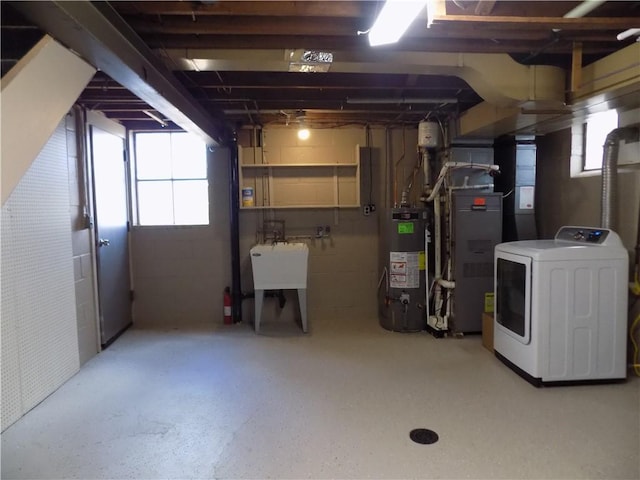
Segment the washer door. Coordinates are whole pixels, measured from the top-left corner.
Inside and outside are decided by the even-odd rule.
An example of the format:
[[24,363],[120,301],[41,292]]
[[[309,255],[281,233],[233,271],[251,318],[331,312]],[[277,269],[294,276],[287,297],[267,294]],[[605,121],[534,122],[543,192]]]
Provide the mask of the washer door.
[[496,252],[496,296],[495,303],[497,328],[524,344],[530,344],[531,289],[531,258],[502,252]]

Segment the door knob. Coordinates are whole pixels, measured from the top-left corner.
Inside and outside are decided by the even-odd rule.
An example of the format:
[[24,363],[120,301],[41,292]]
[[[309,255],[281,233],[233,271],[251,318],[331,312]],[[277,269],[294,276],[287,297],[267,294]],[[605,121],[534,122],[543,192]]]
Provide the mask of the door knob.
[[104,239],[100,238],[98,242],[98,245],[101,246],[109,246],[110,244],[110,240],[108,239]]

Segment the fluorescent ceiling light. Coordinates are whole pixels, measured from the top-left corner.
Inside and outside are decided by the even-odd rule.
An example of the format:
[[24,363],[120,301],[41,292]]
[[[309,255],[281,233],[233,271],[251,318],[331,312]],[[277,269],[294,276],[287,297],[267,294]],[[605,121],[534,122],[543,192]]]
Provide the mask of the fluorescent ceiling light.
[[375,46],[393,43],[397,42],[420,13],[428,2],[425,0],[386,0],[385,3],[368,35],[370,45]]

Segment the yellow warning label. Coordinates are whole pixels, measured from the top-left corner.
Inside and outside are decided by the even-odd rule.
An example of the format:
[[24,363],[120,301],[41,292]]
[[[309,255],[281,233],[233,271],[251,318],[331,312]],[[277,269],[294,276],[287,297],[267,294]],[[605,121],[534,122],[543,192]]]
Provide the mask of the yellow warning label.
[[492,292],[490,293],[485,293],[484,306],[484,312],[487,313],[493,313],[494,311],[494,293]]
[[418,263],[419,269],[420,271],[424,271],[426,268],[426,260],[425,251],[421,251],[419,252],[418,253]]

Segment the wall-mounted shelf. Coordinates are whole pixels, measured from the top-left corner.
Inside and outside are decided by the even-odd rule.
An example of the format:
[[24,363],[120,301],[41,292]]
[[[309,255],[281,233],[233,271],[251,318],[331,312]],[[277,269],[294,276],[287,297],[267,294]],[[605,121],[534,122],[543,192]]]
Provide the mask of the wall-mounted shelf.
[[241,165],[241,169],[250,169],[273,168],[308,168],[345,167],[350,167],[354,168],[360,165],[356,163],[292,163],[270,164],[245,164]]
[[338,204],[330,205],[322,204],[320,205],[297,205],[263,206],[241,206],[241,209],[248,210],[257,210],[280,209],[308,209],[339,208],[343,209],[352,208],[360,208],[360,205],[356,205]]
[[[250,206],[243,206],[242,193],[240,197],[240,209],[247,210],[283,209],[360,208],[360,147],[356,145],[355,162],[311,162],[259,163],[265,158],[260,148],[239,148],[239,170],[240,190],[251,186],[254,190],[254,204]],[[243,162],[243,159],[253,160],[258,163]],[[355,158],[352,154],[346,153],[349,159]]]

